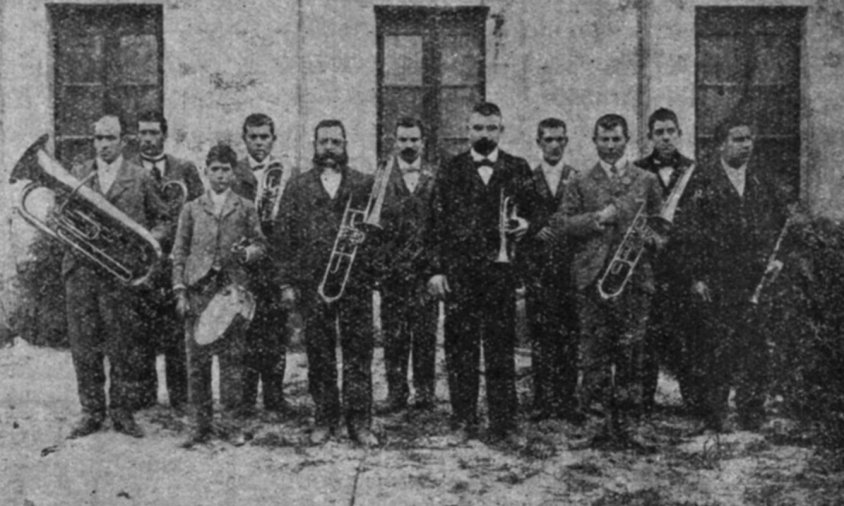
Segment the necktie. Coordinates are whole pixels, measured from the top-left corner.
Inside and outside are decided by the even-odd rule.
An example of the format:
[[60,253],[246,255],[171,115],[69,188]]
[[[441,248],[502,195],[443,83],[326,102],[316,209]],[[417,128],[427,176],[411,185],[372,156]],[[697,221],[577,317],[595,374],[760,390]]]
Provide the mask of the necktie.
[[475,162],[475,166],[484,184],[488,184],[493,172],[492,162],[487,159],[482,159],[482,160]]
[[149,166],[151,173],[157,182],[161,182],[163,174],[163,167],[165,158],[166,157],[162,156],[156,159],[148,158],[143,158],[144,162]]

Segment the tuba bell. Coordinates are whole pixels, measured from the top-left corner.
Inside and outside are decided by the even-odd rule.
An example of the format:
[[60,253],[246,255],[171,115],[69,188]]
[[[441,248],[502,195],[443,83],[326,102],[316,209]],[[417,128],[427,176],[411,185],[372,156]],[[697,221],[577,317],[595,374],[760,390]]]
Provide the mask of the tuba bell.
[[394,157],[390,157],[389,161],[377,169],[368,201],[366,207],[362,209],[352,207],[352,195],[348,199],[323,278],[318,288],[319,295],[327,303],[332,303],[342,297],[356,257],[358,248],[366,239],[366,227],[373,229],[381,229],[380,219],[389,179],[395,163]]
[[[12,170],[10,184],[24,179],[30,181],[23,189],[14,209],[24,220],[41,232],[65,244],[100,270],[131,286],[140,285],[147,280],[162,257],[162,250],[157,240],[144,228],[111,203],[102,195],[86,185],[96,172],[83,181],[79,181],[45,150],[49,135],[44,135],[28,148]],[[46,189],[54,195],[54,205],[44,219],[32,213],[28,204],[33,192],[39,189]]]

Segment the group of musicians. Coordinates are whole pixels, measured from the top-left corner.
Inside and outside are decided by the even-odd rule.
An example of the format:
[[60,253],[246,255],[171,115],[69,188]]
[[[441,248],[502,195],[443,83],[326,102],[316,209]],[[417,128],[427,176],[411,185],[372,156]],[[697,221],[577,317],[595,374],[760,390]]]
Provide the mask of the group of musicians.
[[[64,263],[70,340],[83,416],[68,436],[75,439],[101,430],[108,414],[115,430],[136,437],[144,436],[132,413],[157,403],[155,354],[164,352],[169,400],[173,409],[189,409],[196,420],[186,448],[219,436],[242,444],[242,422],[255,413],[260,382],[264,410],[282,421],[291,409],[284,397],[287,316],[296,310],[305,322],[309,391],[315,406],[310,442],[318,445],[336,437],[343,422],[351,439],[366,447],[379,444],[372,430],[373,289],[380,292],[388,396],[378,411],[386,414],[435,408],[435,359],[438,304],[445,307],[444,345],[453,434],[461,442],[481,436],[478,400],[483,373],[488,409],[487,442],[520,445],[515,359],[516,290],[523,285],[532,346],[533,420],[558,419],[580,425],[590,416],[604,417],[607,434],[616,437],[653,409],[659,366],[667,364],[678,379],[686,407],[711,431],[729,431],[727,397],[735,386],[739,426],[756,430],[765,420],[766,347],[751,298],[762,276],[782,266],[767,260],[785,216],[764,170],[753,162],[754,139],[751,118],[729,117],[716,129],[717,158],[699,168],[676,148],[682,133],[675,112],[658,108],[646,124],[654,152],[635,163],[628,156],[629,129],[624,116],[602,115],[593,126],[597,163],[579,172],[566,163],[567,125],[553,117],[538,123],[536,142],[543,159],[536,168],[499,148],[504,122],[500,107],[486,101],[473,107],[467,125],[470,148],[436,168],[423,161],[427,127],[415,118],[402,118],[394,126],[395,150],[372,176],[349,167],[345,126],[338,120],[322,120],[315,126],[311,170],[297,171],[274,159],[275,124],[266,114],[249,114],[241,130],[248,156],[239,160],[230,146],[218,143],[206,154],[205,188],[194,164],[164,153],[168,122],[156,111],[138,117],[139,152],[136,159],[123,158],[125,128],[117,115],[105,115],[94,124],[95,159],[72,170],[100,193],[159,240],[168,262],[145,286],[131,290],[67,252]],[[196,321],[214,295],[232,284],[247,287],[257,303],[251,324],[210,345],[196,342]],[[600,286],[623,260],[637,233],[639,251],[620,292],[606,296]],[[325,297],[324,285],[334,263],[354,262],[339,297]],[[347,226],[350,210],[370,208],[377,191],[380,222],[377,227]],[[219,357],[221,417],[214,423],[211,390],[211,358]],[[186,203],[167,200],[161,188],[172,179],[185,183]],[[672,200],[677,209],[669,226],[646,226],[642,216],[658,217]],[[110,401],[106,406],[104,355],[109,357]],[[339,258],[338,243],[355,245],[351,258]],[[337,344],[342,356],[342,386],[338,389]]]

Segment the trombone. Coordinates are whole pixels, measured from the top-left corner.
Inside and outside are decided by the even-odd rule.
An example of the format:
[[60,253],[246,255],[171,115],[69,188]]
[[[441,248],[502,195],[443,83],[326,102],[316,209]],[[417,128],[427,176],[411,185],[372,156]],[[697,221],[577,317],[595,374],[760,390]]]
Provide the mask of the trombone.
[[646,214],[646,201],[642,202],[630,226],[598,283],[597,287],[601,298],[606,300],[618,297],[622,293],[630,279],[644,251],[645,246],[658,235],[649,221],[654,220],[660,229],[666,229],[672,225],[680,199],[691,177],[696,165],[691,165],[684,171],[661,208],[659,215],[652,217]]
[[388,183],[395,164],[395,157],[390,157],[389,161],[377,170],[370,194],[365,208],[352,208],[352,202],[353,194],[349,196],[324,275],[318,287],[318,293],[324,302],[331,304],[343,296],[357,254],[358,248],[366,239],[366,228],[375,229],[381,229],[381,214],[386,194]]

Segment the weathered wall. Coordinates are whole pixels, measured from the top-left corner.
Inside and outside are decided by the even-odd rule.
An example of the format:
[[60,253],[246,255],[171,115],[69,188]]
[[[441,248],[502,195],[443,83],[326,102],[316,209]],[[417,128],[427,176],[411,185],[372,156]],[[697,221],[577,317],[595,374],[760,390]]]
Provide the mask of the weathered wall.
[[[560,116],[569,123],[569,162],[582,169],[595,161],[590,129],[599,114],[618,111],[629,119],[634,141],[638,130],[638,98],[650,109],[667,105],[678,112],[684,133],[683,152],[694,153],[694,7],[721,3],[715,0],[604,0],[593,2],[550,0],[252,0],[152,0],[164,6],[165,112],[171,124],[170,151],[200,162],[207,148],[219,139],[228,139],[243,153],[239,129],[245,115],[261,110],[275,118],[279,130],[276,154],[291,163],[308,163],[313,125],[322,118],[337,117],[347,123],[352,164],[369,171],[376,161],[376,43],[374,5],[488,6],[491,13],[486,25],[487,98],[500,104],[505,116],[504,148],[536,163],[535,124],[546,116]],[[744,0],[734,5],[801,5],[809,7],[804,36],[803,106],[803,198],[818,212],[844,218],[844,122],[844,89],[839,85],[844,67],[844,0]],[[0,140],[2,144],[2,182],[21,151],[41,133],[52,130],[51,60],[46,0],[3,2],[0,62]],[[649,58],[639,60],[641,8],[650,8],[642,33]],[[641,63],[647,79],[643,95],[637,97],[638,70]],[[6,224],[9,214],[9,198],[0,203],[0,215]],[[28,233],[24,227],[10,233],[13,239]],[[630,146],[633,155],[648,146]],[[73,0],[77,3],[96,3],[100,0]]]

